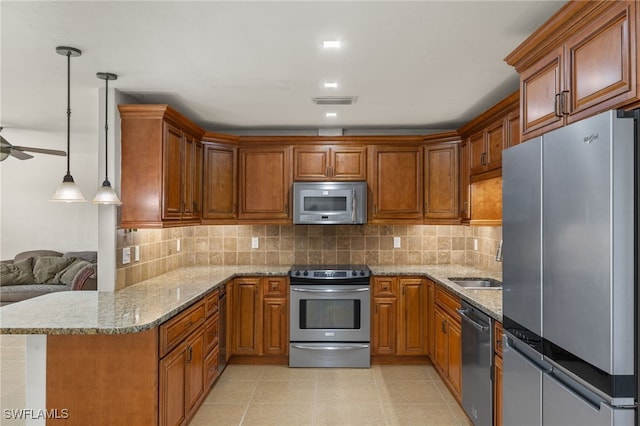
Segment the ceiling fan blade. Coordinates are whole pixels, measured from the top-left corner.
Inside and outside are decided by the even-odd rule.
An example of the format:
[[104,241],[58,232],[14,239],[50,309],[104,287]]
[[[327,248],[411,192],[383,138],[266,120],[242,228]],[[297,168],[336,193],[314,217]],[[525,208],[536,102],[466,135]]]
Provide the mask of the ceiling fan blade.
[[21,160],[26,160],[32,158],[33,158],[33,156],[24,152],[15,149],[15,146],[14,149],[11,150],[10,155]]
[[17,151],[15,150],[30,152],[45,154],[61,156],[66,156],[66,152],[65,151],[57,150],[46,149],[30,147],[17,146],[13,146],[13,151]]

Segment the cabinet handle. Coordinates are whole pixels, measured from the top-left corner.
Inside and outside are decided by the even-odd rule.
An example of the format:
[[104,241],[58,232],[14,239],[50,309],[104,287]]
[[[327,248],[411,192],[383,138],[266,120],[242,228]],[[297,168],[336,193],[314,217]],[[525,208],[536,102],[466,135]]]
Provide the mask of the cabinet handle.
[[561,99],[561,95],[562,94],[558,93],[555,95],[554,102],[554,114],[555,116],[560,118],[562,117],[560,104],[561,102],[560,97]]
[[377,212],[377,207],[375,203],[373,206],[373,214],[375,215]]
[[560,102],[561,106],[561,107],[560,111],[562,115],[569,115],[568,106],[568,98],[569,92],[570,91],[566,90],[561,92]]
[[332,177],[334,176],[334,170],[332,166],[329,166],[329,176]]
[[197,202],[194,201],[193,204],[193,211],[194,213],[198,213],[198,206]]
[[190,327],[193,323],[192,321],[187,321],[189,322],[185,323],[184,328],[186,328]]
[[330,177],[330,167],[328,166],[326,166],[325,171],[325,175],[326,177]]
[[375,314],[378,314],[378,304],[376,304],[375,307]]
[[237,204],[235,203],[233,203],[233,207],[232,214],[235,215],[237,211]]
[[287,202],[284,206],[284,213],[287,214],[288,214],[289,211],[288,204]]
[[192,360],[193,356],[192,352],[192,348],[189,344],[187,347],[187,361],[185,362],[190,363]]
[[441,329],[444,334],[448,333],[447,332],[446,327],[446,321],[442,320],[441,323]]

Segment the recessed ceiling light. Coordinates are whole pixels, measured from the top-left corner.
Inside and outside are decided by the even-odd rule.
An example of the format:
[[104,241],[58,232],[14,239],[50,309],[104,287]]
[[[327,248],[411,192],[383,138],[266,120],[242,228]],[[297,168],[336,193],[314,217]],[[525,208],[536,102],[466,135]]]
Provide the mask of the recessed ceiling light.
[[338,87],[338,83],[336,82],[325,82],[324,85],[325,88],[336,88]]
[[325,115],[325,117],[329,118],[333,118],[337,117],[337,113],[333,112],[327,112]]
[[341,42],[338,40],[327,40],[323,41],[323,48],[331,48],[336,49],[341,47]]

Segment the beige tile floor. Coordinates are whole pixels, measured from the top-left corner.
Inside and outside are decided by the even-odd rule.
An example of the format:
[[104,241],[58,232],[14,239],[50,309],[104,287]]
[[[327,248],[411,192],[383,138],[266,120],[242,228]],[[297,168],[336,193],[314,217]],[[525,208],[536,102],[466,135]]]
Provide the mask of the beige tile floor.
[[194,426],[209,425],[405,425],[443,426],[471,424],[432,366],[399,366],[375,365],[368,369],[291,369],[285,366],[229,365],[208,396],[190,424]]

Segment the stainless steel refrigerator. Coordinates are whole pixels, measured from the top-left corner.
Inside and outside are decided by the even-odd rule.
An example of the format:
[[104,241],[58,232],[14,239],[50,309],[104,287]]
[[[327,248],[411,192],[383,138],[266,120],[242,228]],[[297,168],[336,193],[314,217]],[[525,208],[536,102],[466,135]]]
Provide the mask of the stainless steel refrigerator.
[[503,154],[503,322],[505,330],[503,360],[503,423],[510,426],[574,426],[637,425],[638,303],[638,119],[631,113],[609,111],[559,129],[506,150]]

